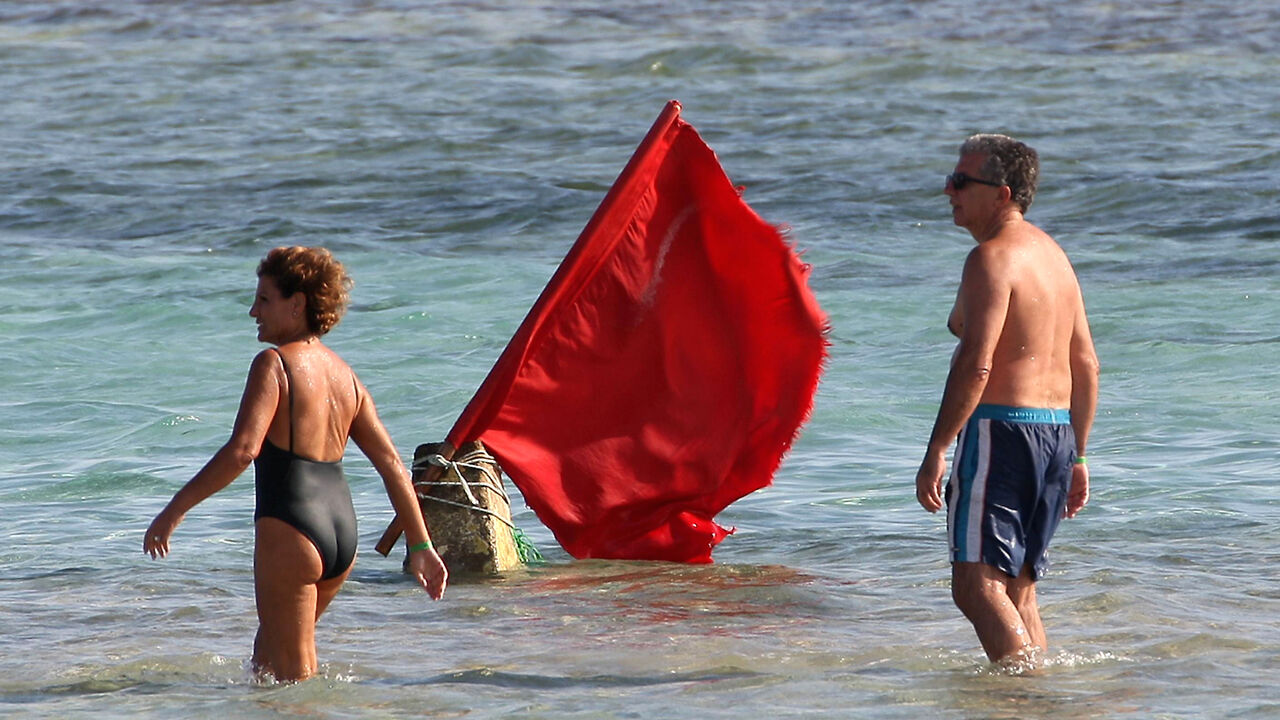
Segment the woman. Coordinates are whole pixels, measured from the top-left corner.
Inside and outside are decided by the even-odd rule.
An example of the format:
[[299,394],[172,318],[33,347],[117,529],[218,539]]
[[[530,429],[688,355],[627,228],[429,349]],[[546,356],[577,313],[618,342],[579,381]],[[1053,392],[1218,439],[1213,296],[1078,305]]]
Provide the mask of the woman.
[[371,396],[348,365],[319,340],[337,323],[345,309],[351,282],[342,265],[325,249],[294,247],[273,249],[259,265],[257,294],[249,313],[258,323],[258,340],[277,346],[255,356],[230,439],[151,522],[142,549],[154,558],[167,556],[172,532],[192,507],[231,483],[253,461],[256,478],[254,577],[259,627],[252,652],[254,669],[282,681],[302,681],[317,672],[314,626],[351,571],[357,537],[350,493],[340,463],[348,438],[353,439],[379,472],[410,545],[409,570],[433,599],[443,597],[448,571],[431,545],[409,475],[377,414]]

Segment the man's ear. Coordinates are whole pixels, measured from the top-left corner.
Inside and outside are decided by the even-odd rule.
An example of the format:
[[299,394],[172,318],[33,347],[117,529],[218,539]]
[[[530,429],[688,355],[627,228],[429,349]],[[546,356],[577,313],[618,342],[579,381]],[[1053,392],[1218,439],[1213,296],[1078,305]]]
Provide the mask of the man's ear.
[[1003,203],[1008,203],[1012,201],[1012,191],[1009,185],[1003,185],[999,187],[999,189],[1001,195],[1001,199]]

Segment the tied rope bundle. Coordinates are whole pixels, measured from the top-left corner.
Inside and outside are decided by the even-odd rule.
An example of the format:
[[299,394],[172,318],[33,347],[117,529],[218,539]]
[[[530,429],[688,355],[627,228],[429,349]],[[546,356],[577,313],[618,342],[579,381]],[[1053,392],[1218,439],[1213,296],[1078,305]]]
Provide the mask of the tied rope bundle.
[[[437,452],[414,462],[413,468],[415,472],[423,468],[424,464],[444,468],[439,481],[413,481],[418,499],[462,508],[490,515],[500,521],[511,530],[519,559],[524,563],[544,562],[543,557],[526,535],[508,519],[488,508],[482,506],[473,489],[487,489],[495,493],[509,508],[510,500],[493,468],[497,466],[496,458],[480,447],[453,459],[448,459]],[[460,487],[469,503],[462,503],[426,494],[425,489],[431,487]],[[468,481],[463,472],[464,468],[479,472],[485,478],[478,482]]]

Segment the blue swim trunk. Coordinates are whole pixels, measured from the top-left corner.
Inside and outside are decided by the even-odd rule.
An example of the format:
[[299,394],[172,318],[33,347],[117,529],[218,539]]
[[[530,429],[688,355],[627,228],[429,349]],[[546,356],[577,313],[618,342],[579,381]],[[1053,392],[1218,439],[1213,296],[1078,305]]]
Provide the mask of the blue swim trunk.
[[1025,564],[1030,566],[1033,580],[1042,577],[1047,566],[1046,549],[1062,517],[1070,487],[1075,451],[1075,439],[1068,410],[1028,408],[983,404],[978,406],[961,432],[946,493],[951,562],[982,562],[1016,578]]

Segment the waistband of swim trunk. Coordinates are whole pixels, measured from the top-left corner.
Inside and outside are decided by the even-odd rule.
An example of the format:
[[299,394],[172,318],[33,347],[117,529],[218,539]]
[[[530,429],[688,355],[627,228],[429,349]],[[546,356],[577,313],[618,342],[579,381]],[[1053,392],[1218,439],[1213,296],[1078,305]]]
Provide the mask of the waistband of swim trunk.
[[1018,407],[990,404],[980,404],[974,411],[971,417],[975,419],[990,419],[1011,422],[1049,424],[1070,424],[1071,420],[1069,409],[1032,408]]

